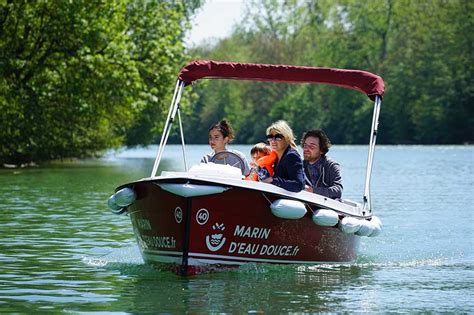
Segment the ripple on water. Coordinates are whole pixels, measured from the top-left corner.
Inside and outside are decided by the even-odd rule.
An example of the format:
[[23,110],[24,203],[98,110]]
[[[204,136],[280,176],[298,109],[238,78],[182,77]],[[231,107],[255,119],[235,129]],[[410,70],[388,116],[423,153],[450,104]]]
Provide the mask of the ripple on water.
[[[474,192],[474,147],[401,147],[382,146],[376,150],[371,188],[374,213],[382,219],[383,227],[381,236],[361,239],[360,255],[354,263],[286,266],[250,264],[237,269],[183,278],[144,264],[135,241],[129,217],[111,215],[106,206],[106,200],[116,186],[124,182],[147,176],[152,161],[138,158],[111,164],[105,161],[82,167],[23,170],[18,174],[0,172],[0,263],[0,313],[85,312],[166,313],[185,313],[191,311],[198,313],[310,313],[343,311],[349,313],[474,313],[472,295],[474,282],[472,213],[474,209],[470,200]],[[363,187],[366,149],[358,146],[335,146],[330,150],[343,167],[345,194],[360,202]],[[193,146],[192,156],[199,158],[209,147]],[[164,158],[172,168],[175,154]]]

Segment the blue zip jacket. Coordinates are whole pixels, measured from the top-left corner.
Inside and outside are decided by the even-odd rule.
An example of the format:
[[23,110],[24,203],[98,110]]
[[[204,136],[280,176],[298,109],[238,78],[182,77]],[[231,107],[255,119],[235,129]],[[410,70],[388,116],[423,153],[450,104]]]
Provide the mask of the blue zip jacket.
[[318,178],[312,178],[312,177],[308,169],[308,162],[306,161],[303,162],[305,172],[308,179],[311,184],[314,193],[322,195],[334,199],[340,199],[342,195],[343,187],[341,173],[341,169],[339,164],[325,155],[321,156],[321,162],[318,168]]
[[275,166],[272,184],[290,191],[294,192],[298,192],[304,189],[305,185],[305,177],[302,160],[298,152],[289,145],[282,156],[281,160],[279,160]]

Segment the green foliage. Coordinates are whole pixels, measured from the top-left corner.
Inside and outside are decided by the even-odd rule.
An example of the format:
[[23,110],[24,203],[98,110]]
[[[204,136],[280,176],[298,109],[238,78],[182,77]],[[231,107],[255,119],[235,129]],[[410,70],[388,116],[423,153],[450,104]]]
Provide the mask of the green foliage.
[[182,41],[190,14],[200,5],[200,1],[148,1],[144,0],[88,1],[43,0],[39,1],[4,1],[0,3],[0,163],[12,163],[16,164],[61,158],[90,156],[105,149],[121,145],[125,142],[129,144],[150,143],[162,120],[163,111],[170,99],[169,92],[179,68],[184,62],[184,49]]
[[[17,164],[61,158],[90,156],[112,147],[152,143],[161,132],[179,68],[192,58],[258,63],[266,63],[361,69],[381,75],[385,79],[386,89],[380,120],[379,143],[470,143],[474,141],[473,73],[472,50],[474,29],[473,16],[474,2],[462,0],[433,0],[421,1],[399,0],[364,1],[358,0],[286,0],[249,0],[247,14],[229,38],[185,52],[182,42],[191,15],[201,4],[200,0],[178,0],[156,1],[139,0],[89,1],[44,0],[34,1],[0,1],[0,164],[9,163]],[[279,119],[287,119],[298,137],[308,128],[324,128],[334,143],[367,143],[373,106],[366,96],[351,90],[317,85],[295,85],[209,80],[197,83],[191,93],[187,92],[181,103],[187,142],[206,143],[208,126],[223,118],[230,119],[237,132],[237,143],[261,142],[268,124]]]
[[[474,40],[473,13],[474,2],[461,0],[439,0],[421,1],[399,0],[367,1],[356,0],[288,1],[266,0],[249,2],[246,17],[236,28],[232,36],[210,47],[198,47],[192,51],[196,58],[255,63],[273,63],[367,70],[384,77],[386,88],[380,120],[379,143],[470,143],[474,142],[473,71],[472,53]],[[299,138],[304,130],[311,128],[324,128],[334,143],[368,143],[372,114],[372,104],[367,97],[354,91],[325,86],[222,82],[213,81],[198,87],[198,107],[193,108],[194,114],[200,117],[204,124],[185,125],[190,142],[204,142],[209,124],[224,117],[231,119],[237,131],[237,143],[254,143],[262,140],[266,126],[277,119],[287,119]]]

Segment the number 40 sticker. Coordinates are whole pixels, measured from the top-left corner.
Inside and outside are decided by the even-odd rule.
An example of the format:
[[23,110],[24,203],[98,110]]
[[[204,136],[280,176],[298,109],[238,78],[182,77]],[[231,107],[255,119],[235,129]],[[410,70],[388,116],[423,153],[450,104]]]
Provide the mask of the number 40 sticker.
[[196,220],[199,225],[203,225],[206,224],[209,218],[209,213],[207,209],[202,208],[202,209],[199,210],[196,215]]

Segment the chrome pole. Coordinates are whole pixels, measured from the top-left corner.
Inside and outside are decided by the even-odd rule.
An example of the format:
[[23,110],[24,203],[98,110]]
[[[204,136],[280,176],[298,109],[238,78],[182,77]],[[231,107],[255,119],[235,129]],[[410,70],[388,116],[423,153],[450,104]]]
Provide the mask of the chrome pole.
[[178,118],[180,129],[181,139],[182,147],[183,157],[185,169],[186,173],[188,169],[187,164],[185,147],[184,134],[183,130],[181,117],[179,107],[179,102],[178,105]]
[[373,164],[373,160],[375,149],[376,138],[377,134],[381,104],[381,100],[380,96],[376,96],[374,104],[374,108],[373,115],[369,146],[367,164],[366,174],[365,185],[363,200],[364,204],[363,207],[363,211],[367,211],[371,212],[372,210],[371,206],[370,189],[370,183]]
[[158,169],[167,140],[174,120],[183,89],[185,83],[179,80],[178,79],[175,89],[173,97],[168,114],[163,131],[159,146],[157,155],[154,164],[150,178],[151,177],[155,177]]

